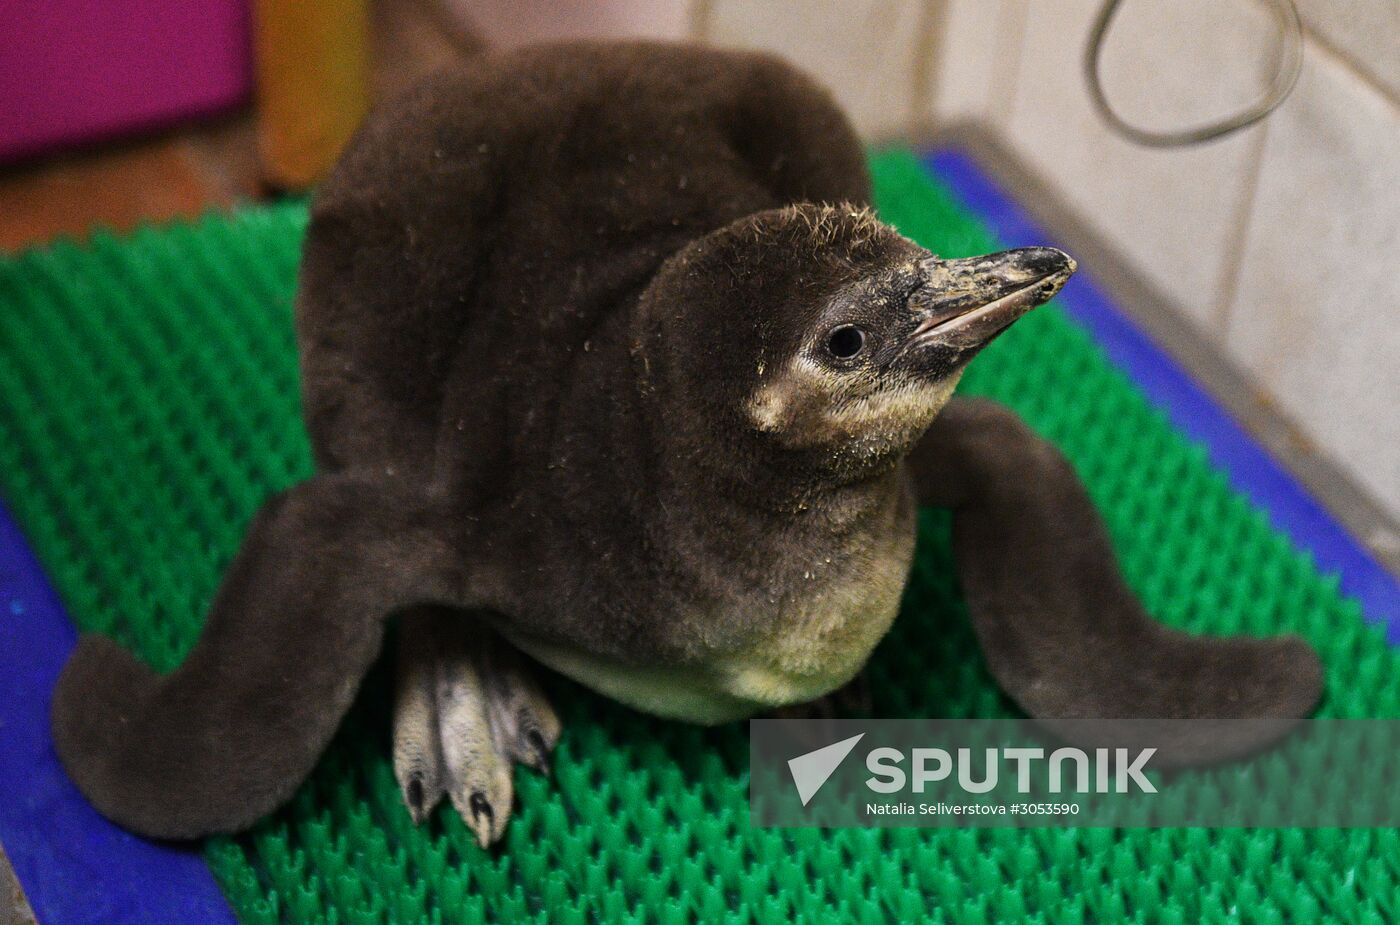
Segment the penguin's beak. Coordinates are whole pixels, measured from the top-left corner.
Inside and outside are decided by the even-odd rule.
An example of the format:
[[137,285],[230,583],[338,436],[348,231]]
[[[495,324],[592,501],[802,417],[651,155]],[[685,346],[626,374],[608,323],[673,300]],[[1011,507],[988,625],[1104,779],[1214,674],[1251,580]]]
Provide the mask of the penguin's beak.
[[1018,319],[1056,294],[1077,268],[1075,261],[1057,248],[1029,247],[949,261],[931,257],[919,264],[923,284],[910,296],[909,305],[917,320],[906,349],[940,346],[960,351],[981,348]]

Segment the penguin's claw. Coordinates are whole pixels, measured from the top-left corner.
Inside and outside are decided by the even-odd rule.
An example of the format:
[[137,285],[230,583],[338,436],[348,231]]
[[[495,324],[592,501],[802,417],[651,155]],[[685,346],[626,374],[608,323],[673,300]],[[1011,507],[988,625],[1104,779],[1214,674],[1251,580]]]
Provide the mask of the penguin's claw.
[[493,728],[498,736],[498,743],[511,759],[546,774],[550,771],[550,755],[559,738],[562,727],[557,715],[530,674],[516,651],[503,641],[493,638],[488,649],[492,664],[490,680]]
[[468,618],[459,613],[407,618],[402,626],[398,657],[394,719],[394,766],[405,804],[416,824],[427,818],[444,793],[483,849],[500,839],[509,820],[513,801],[512,768],[517,761],[548,774],[550,754],[562,731],[559,720],[515,651],[495,636],[473,631]]
[[411,624],[406,623],[399,641],[396,669],[393,721],[393,769],[414,824],[422,824],[444,795],[443,778],[443,757],[439,741],[433,633],[423,620],[416,620]]
[[496,816],[492,804],[482,792],[472,792],[468,802],[470,813],[463,816],[467,824],[478,835],[478,844],[483,848],[488,847],[499,834],[496,829]]

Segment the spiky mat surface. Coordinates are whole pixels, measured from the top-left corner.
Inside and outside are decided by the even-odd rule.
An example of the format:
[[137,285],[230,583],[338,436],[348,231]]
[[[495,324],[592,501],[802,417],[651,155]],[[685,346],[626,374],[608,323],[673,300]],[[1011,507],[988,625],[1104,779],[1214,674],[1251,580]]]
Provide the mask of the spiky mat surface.
[[[390,772],[386,678],[377,669],[325,758],[291,804],[245,835],[209,841],[205,857],[241,922],[658,921],[662,922],[1145,921],[1395,921],[1400,914],[1400,835],[1391,830],[754,830],[748,823],[745,726],[706,730],[642,717],[556,677],[547,683],[566,726],[552,781],[519,769],[516,815],[499,850],[481,851],[453,812],[441,809],[424,828],[412,827]],[[262,497],[311,473],[310,455],[299,412],[290,305],[305,209],[286,204],[40,250],[0,262],[0,490],[77,625],[111,633],[163,671],[177,665],[198,634],[206,604]],[[1198,632],[1301,633],[1321,651],[1329,675],[1322,716],[1400,717],[1400,659],[1355,605],[1226,480],[1105,357],[1090,336],[1053,304],[1031,314],[973,363],[960,389],[1006,402],[1068,453],[1104,512],[1130,582],[1160,620]],[[1012,716],[982,665],[953,576],[945,513],[922,514],[919,558],[901,618],[870,664],[876,716]],[[938,253],[955,257],[997,249],[988,230],[905,150],[872,156],[882,217]]]

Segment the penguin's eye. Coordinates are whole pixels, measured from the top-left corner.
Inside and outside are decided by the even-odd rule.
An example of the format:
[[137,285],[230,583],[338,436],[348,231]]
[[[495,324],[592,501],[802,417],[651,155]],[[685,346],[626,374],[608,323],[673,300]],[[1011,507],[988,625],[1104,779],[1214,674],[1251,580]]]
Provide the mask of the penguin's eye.
[[854,358],[863,350],[866,342],[865,332],[859,326],[847,324],[836,327],[829,333],[826,346],[828,351],[833,357],[844,360]]

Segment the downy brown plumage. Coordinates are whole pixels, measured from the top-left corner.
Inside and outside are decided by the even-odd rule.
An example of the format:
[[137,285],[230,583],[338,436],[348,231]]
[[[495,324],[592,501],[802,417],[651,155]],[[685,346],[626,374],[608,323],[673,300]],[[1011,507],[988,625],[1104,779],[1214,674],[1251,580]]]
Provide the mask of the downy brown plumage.
[[490,55],[430,80],[370,117],[314,200],[296,306],[306,412],[319,474],[270,500],[252,524],[187,662],[160,678],[105,637],[85,635],[61,679],[54,700],[54,738],[71,775],[102,813],[143,834],[188,838],[246,827],[287,799],[314,765],[380,649],[386,619],[403,618],[394,763],[416,819],[447,793],[485,844],[498,837],[510,812],[512,763],[545,766],[560,728],[515,649],[611,697],[666,717],[716,723],[820,696],[852,679],[895,617],[913,553],[915,504],[952,507],[959,574],[990,670],[1022,709],[1041,717],[1303,716],[1320,693],[1318,660],[1300,640],[1195,639],[1152,623],[1123,582],[1097,513],[1064,457],[1000,406],[950,397],[960,371],[985,343],[1064,284],[1074,262],[1049,247],[941,261],[876,219],[860,143],[826,92],[773,56],[655,44],[568,44]]

